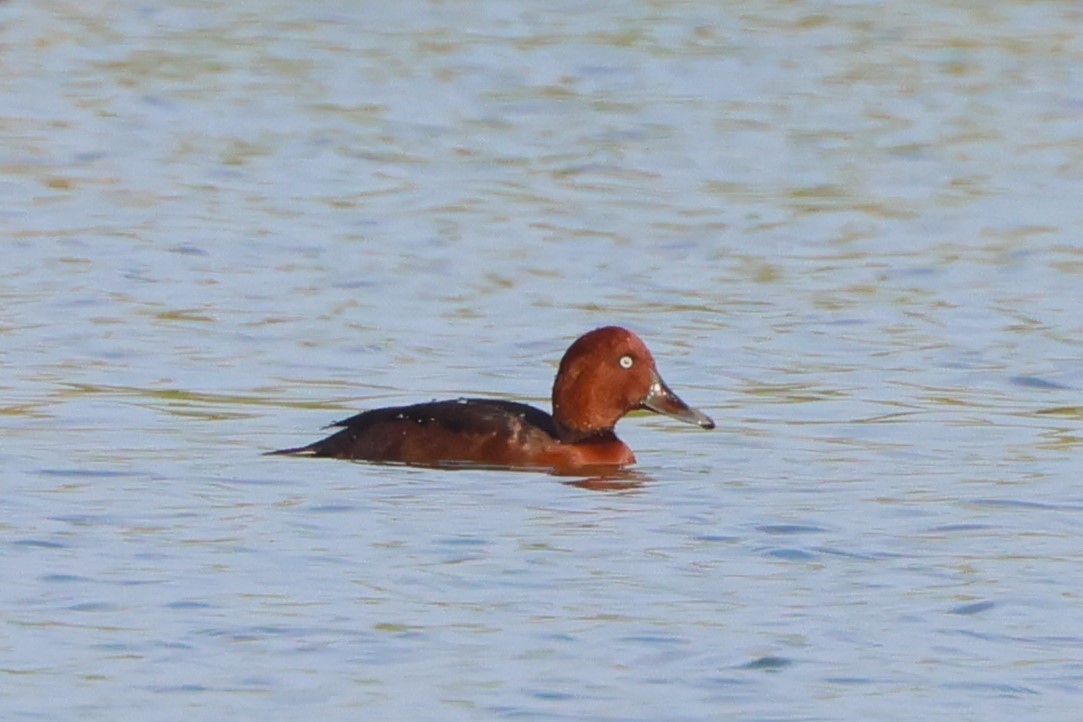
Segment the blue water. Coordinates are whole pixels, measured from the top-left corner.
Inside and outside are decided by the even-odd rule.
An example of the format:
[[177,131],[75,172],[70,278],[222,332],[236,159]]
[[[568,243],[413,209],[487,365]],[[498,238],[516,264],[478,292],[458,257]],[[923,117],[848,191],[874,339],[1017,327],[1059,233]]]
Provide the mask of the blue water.
[[[1070,3],[915,4],[515,3],[156,3],[0,4],[0,185],[4,259],[0,274],[0,549],[0,717],[4,720],[239,719],[794,721],[1079,719],[1083,703],[1081,319],[1083,188],[1080,10]],[[260,455],[317,438],[323,425],[363,408],[462,395],[492,395],[546,406],[556,362],[579,333],[610,322],[630,326],[649,343],[670,386],[719,422],[714,432],[638,414],[618,426],[640,463],[616,480],[491,471],[445,471]]]

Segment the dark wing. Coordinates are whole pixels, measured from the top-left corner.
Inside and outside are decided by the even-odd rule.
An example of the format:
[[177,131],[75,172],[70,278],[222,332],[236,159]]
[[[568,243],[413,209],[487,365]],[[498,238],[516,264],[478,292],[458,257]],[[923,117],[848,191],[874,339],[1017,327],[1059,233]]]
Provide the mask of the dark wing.
[[482,433],[505,427],[512,418],[519,419],[556,437],[557,431],[551,415],[537,408],[526,404],[495,399],[473,398],[461,398],[456,400],[436,401],[400,407],[389,407],[362,412],[346,419],[334,422],[329,426],[362,430],[368,426],[386,421],[408,419],[420,425],[437,424],[451,432],[462,433]]
[[464,439],[481,436],[506,437],[516,435],[525,425],[556,439],[558,433],[552,418],[548,413],[527,404],[493,399],[462,398],[457,400],[437,401],[406,406],[382,408],[363,412],[331,425],[343,429],[324,439],[303,447],[272,452],[276,454],[300,454],[374,460],[394,460],[398,455],[398,446],[405,432],[415,427],[427,428],[441,435],[458,435]]

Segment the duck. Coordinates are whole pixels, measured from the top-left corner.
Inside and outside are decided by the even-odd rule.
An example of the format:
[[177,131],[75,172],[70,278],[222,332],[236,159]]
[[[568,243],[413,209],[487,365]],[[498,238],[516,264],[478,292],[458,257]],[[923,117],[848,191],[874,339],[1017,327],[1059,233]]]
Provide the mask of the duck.
[[689,406],[665,383],[647,346],[635,333],[619,326],[601,326],[582,335],[573,342],[562,357],[552,388],[552,414],[525,403],[489,398],[458,398],[367,410],[329,425],[339,431],[305,446],[275,450],[270,455],[318,457],[433,467],[474,467],[519,470],[547,470],[558,473],[625,467],[637,463],[633,451],[616,435],[615,426],[627,413],[643,409],[710,430],[715,427],[714,421],[699,409]]

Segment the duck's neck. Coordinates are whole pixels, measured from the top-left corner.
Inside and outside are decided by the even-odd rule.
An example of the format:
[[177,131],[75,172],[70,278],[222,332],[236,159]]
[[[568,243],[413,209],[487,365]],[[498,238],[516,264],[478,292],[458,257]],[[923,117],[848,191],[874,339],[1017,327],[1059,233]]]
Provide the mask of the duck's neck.
[[613,429],[593,430],[583,430],[567,426],[554,419],[554,424],[557,431],[559,440],[563,443],[571,444],[619,441]]

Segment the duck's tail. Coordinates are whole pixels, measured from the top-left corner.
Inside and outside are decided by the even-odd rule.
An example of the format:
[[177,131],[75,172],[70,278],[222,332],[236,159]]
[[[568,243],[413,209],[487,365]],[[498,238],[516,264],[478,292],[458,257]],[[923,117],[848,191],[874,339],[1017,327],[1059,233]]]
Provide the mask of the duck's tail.
[[299,447],[282,449],[266,452],[262,455],[307,455],[311,456],[316,454],[318,442],[317,443]]

